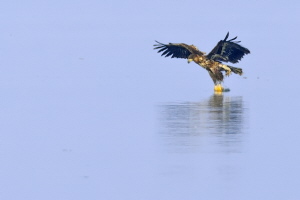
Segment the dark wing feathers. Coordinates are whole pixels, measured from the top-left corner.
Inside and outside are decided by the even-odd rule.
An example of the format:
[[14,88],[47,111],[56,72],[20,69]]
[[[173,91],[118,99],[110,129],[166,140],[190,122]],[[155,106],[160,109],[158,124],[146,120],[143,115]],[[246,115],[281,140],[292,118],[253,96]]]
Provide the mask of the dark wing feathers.
[[159,50],[158,53],[163,52],[161,56],[163,56],[167,57],[171,56],[171,58],[182,58],[187,59],[191,53],[200,53],[202,52],[198,51],[196,47],[182,43],[174,43],[164,44],[157,41],[156,40],[157,44],[153,45],[156,47],[153,49],[157,49]]
[[[236,63],[240,61],[243,57],[245,54],[249,54],[250,52],[248,49],[238,44],[241,41],[236,41],[234,40],[238,37],[235,37],[229,40],[227,40],[229,36],[229,31],[225,36],[224,40],[219,41],[218,43],[210,53],[206,56],[207,58],[215,61]],[[158,49],[158,53],[162,52],[162,56],[168,57],[171,56],[171,58],[184,58],[186,59],[192,54],[204,55],[204,53],[200,51],[193,45],[189,45],[182,43],[174,43],[164,44],[157,41],[155,42],[157,42],[154,49]]]
[[221,61],[235,63],[239,62],[243,57],[245,54],[249,54],[250,52],[247,48],[243,47],[237,43],[241,42],[239,41],[233,41],[238,37],[235,37],[229,40],[227,40],[229,35],[229,31],[223,40],[219,41],[217,45],[214,48],[207,56],[207,58],[217,61]]

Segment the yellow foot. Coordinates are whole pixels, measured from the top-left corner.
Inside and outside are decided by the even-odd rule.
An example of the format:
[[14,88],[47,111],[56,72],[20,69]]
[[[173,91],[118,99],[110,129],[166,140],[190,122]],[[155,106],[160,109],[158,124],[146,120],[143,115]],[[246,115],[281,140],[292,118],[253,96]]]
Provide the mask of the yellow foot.
[[217,92],[223,92],[224,90],[224,88],[220,85],[222,84],[218,84],[214,86],[214,91]]

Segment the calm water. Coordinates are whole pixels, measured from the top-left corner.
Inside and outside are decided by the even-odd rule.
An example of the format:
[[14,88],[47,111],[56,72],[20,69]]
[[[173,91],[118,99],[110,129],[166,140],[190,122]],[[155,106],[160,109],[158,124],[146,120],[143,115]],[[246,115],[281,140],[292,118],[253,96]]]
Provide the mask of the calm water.
[[161,169],[161,175],[162,179],[170,179],[168,183],[173,186],[177,194],[163,197],[166,199],[170,198],[177,199],[195,199],[199,198],[214,199],[222,198],[223,195],[230,199],[240,195],[236,188],[241,181],[243,171],[242,166],[242,156],[245,151],[245,144],[247,141],[249,118],[248,108],[246,103],[241,96],[234,96],[219,94],[214,94],[209,97],[200,101],[166,103],[159,106],[160,120],[161,124],[159,134],[161,138],[162,152],[165,156],[165,163]]
[[[291,116],[294,112],[285,106],[277,109],[275,113],[266,111],[267,107],[272,108],[280,105],[281,95],[272,93],[275,91],[262,90],[270,86],[266,83],[261,90],[257,90],[255,99],[246,93],[241,96],[237,96],[227,93],[220,95],[213,94],[209,98],[198,101],[190,101],[163,103],[158,106],[160,126],[159,136],[161,140],[161,152],[164,156],[164,164],[160,165],[161,179],[166,181],[170,185],[165,188],[176,191],[176,195],[165,194],[164,199],[195,199],[199,198],[212,199],[261,199],[265,198],[278,199],[284,198],[297,199],[299,194],[295,186],[289,186],[299,184],[299,175],[297,168],[299,160],[295,153],[300,151],[296,144],[299,137],[295,128],[296,120],[288,117],[289,123],[283,116]],[[280,98],[271,103],[269,98],[262,99],[260,95]]]
[[161,133],[167,145],[168,144],[179,151],[202,152],[218,152],[235,153],[242,152],[242,143],[247,131],[248,110],[242,97],[236,97],[226,96],[222,94],[215,94],[208,98],[208,99],[197,102],[181,102],[167,103],[160,106],[161,117],[160,119],[162,128]]

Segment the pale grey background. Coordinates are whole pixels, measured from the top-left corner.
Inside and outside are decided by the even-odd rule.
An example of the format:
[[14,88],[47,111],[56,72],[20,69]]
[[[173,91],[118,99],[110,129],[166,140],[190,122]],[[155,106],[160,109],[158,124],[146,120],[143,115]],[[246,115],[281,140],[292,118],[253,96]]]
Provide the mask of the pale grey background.
[[[93,199],[117,200],[121,199],[140,200],[215,199],[246,200],[250,199],[295,200],[300,199],[299,146],[299,67],[298,58],[299,34],[299,1],[201,1],[197,0],[177,1],[170,0],[136,1],[109,0],[95,1],[78,0],[72,1],[13,1],[1,1],[0,8],[0,199],[42,200]],[[235,66],[244,67],[243,77],[233,75],[224,82],[232,91],[221,96],[214,96],[212,82],[206,71],[193,63],[188,65],[185,60],[160,57],[153,49],[154,39],[163,42],[181,42],[197,45],[200,50],[209,52],[219,40],[228,32],[242,40],[241,44],[250,49],[251,53]]]

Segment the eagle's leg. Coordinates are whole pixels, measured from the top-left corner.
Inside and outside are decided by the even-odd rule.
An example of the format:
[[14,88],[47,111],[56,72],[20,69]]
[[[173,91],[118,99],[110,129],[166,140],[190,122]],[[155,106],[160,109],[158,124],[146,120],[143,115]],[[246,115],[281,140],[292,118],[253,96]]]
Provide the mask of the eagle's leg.
[[219,67],[225,70],[226,72],[226,76],[229,76],[231,74],[231,70],[229,66],[228,68],[228,66],[223,64],[219,64]]
[[224,89],[222,85],[221,84],[222,81],[221,80],[217,80],[217,76],[211,71],[209,69],[208,73],[209,71],[209,74],[213,81],[215,86],[214,87],[214,91],[216,92],[220,92],[224,91]]

